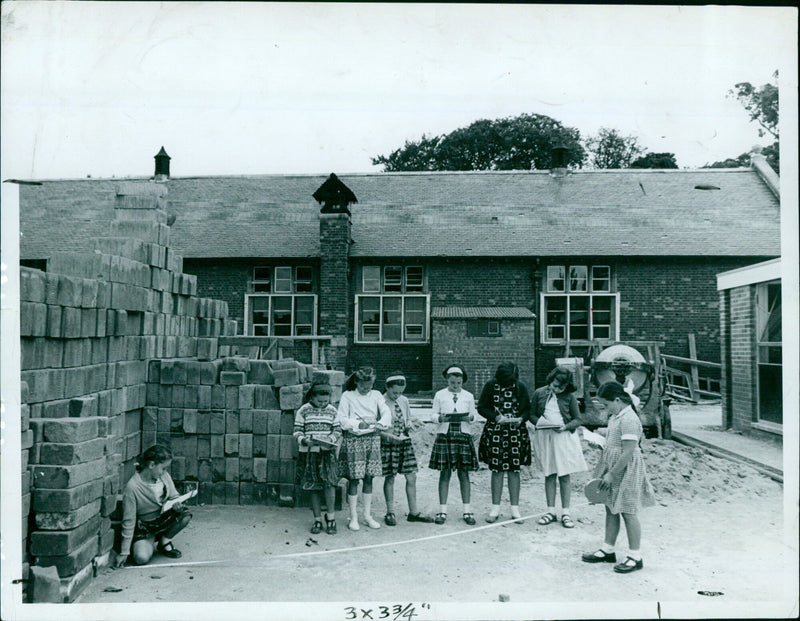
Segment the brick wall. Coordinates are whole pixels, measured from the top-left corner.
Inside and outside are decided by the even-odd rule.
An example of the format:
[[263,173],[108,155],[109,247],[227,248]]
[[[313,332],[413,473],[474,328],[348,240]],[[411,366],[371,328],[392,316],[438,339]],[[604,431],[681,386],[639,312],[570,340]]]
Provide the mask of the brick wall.
[[320,213],[320,220],[319,334],[332,336],[332,340],[327,352],[328,363],[333,369],[344,368],[347,361],[348,336],[352,331],[348,309],[352,303],[349,282],[350,216],[345,213]]
[[730,349],[731,345],[730,338],[730,292],[722,289],[719,293],[720,345],[720,361],[722,365],[720,376],[720,384],[722,419],[722,425],[726,428],[732,427],[733,421],[733,414],[731,398],[731,354]]
[[730,307],[729,314],[730,336],[730,407],[732,428],[749,432],[751,423],[756,420],[757,408],[756,379],[755,306],[754,286],[745,286],[730,290]]
[[433,355],[431,381],[434,391],[447,385],[441,374],[448,364],[458,363],[464,366],[468,375],[468,381],[465,388],[474,394],[477,399],[484,384],[493,377],[497,367],[502,361],[511,360],[516,362],[520,369],[520,379],[532,391],[534,387],[534,350],[533,346],[536,327],[535,320],[501,320],[501,337],[467,337],[467,320],[438,319],[433,322],[432,332],[433,338]]
[[428,281],[432,307],[453,306],[503,306],[533,308],[535,301],[534,290],[533,261],[525,259],[448,259],[434,260],[427,263]]
[[248,281],[252,280],[254,263],[250,260],[212,259],[184,259],[184,271],[197,277],[197,294],[202,297],[214,298],[227,303],[228,307],[229,318],[236,321],[240,334],[244,328],[244,298],[247,291]]
[[352,370],[361,365],[369,365],[375,368],[377,376],[375,390],[384,391],[384,380],[393,371],[402,370],[407,380],[406,394],[410,394],[430,390],[432,352],[430,344],[426,345],[393,345],[389,346],[375,345],[355,345],[351,347],[348,359],[348,368]]

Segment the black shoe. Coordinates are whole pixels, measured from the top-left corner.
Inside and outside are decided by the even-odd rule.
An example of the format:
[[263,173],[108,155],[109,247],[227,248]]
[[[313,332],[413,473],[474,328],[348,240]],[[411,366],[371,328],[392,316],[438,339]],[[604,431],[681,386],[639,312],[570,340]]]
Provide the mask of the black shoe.
[[181,558],[182,554],[180,551],[173,546],[172,542],[170,542],[165,545],[159,543],[157,549],[159,553],[169,558],[176,559]]
[[396,517],[394,513],[392,512],[388,512],[384,517],[384,519],[385,523],[389,526],[396,526]]
[[468,513],[464,513],[462,517],[466,524],[470,525],[474,525],[477,523],[476,522],[474,518],[474,514],[470,512],[466,512]]
[[[582,561],[589,563],[600,563],[605,562],[612,563],[616,563],[616,555],[614,552],[610,553],[607,553],[600,549],[595,552],[587,553],[582,554]],[[598,556],[599,553],[603,556]]]
[[638,561],[629,556],[624,561],[614,566],[614,571],[617,573],[630,573],[639,570],[643,568],[643,562],[640,558]]
[[420,512],[416,514],[408,514],[407,521],[412,522],[431,523],[434,521],[433,518],[423,515]]
[[326,534],[332,535],[337,533],[337,527],[335,517],[334,519],[330,519],[325,515],[326,529]]

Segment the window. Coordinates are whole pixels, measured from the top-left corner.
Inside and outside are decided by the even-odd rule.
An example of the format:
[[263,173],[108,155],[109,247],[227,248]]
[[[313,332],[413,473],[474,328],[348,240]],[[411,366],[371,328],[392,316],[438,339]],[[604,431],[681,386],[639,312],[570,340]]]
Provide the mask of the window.
[[758,384],[758,417],[760,421],[776,424],[782,424],[783,403],[782,398],[782,350],[781,287],[780,280],[756,285],[756,321]]
[[254,336],[300,336],[316,334],[317,295],[288,295],[255,293],[245,295],[245,333]]
[[541,300],[542,316],[542,342],[554,344],[569,341],[619,340],[618,319],[618,294],[613,293],[611,266],[599,265],[547,265],[545,287]]
[[429,310],[429,300],[427,295],[405,295],[388,294],[384,295],[357,295],[355,300],[356,308],[356,342],[361,343],[379,342],[384,343],[424,343],[428,341]]
[[363,266],[361,270],[361,292],[366,293],[400,293],[423,292],[425,287],[423,266],[386,266],[382,268],[377,266]]
[[313,268],[309,266],[298,266],[294,268],[288,266],[266,267],[262,266],[253,268],[253,278],[249,289],[251,293],[309,293],[313,291]]
[[502,336],[501,331],[501,326],[498,320],[481,319],[479,320],[472,320],[467,322],[467,337],[498,337]]

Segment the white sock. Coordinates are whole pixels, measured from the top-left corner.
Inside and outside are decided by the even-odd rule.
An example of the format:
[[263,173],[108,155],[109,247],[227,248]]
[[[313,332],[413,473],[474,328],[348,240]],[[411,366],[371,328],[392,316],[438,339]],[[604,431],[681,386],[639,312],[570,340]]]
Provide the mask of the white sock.
[[641,560],[642,558],[641,554],[639,550],[629,550],[627,555],[637,561]]
[[562,517],[565,515],[570,515],[570,509],[568,508],[562,508]]
[[371,513],[372,493],[363,493],[362,491],[362,495],[364,507],[364,511],[365,515],[369,515]]
[[350,521],[357,521],[357,504],[358,494],[354,495],[348,495],[348,502],[350,513]]
[[521,517],[520,508],[519,510],[519,505],[511,505],[511,516],[515,518],[517,518]]
[[463,513],[471,513],[470,503],[464,503],[463,506]]
[[440,504],[440,513],[447,513],[447,505],[445,504]]
[[499,515],[500,513],[500,505],[498,504],[493,504],[491,509],[490,512],[490,516],[495,517]]
[[600,548],[601,550],[607,554],[610,554],[614,552],[614,545],[609,545],[604,542]]
[[547,512],[551,514],[556,515],[556,511],[555,506],[548,506],[547,508]]

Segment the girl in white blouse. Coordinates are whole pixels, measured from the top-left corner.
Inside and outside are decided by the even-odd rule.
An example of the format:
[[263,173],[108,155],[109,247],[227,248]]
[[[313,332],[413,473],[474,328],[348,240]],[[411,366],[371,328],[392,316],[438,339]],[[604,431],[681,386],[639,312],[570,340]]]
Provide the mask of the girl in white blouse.
[[[469,472],[478,470],[478,462],[471,432],[471,423],[475,421],[478,414],[474,397],[470,392],[461,388],[467,379],[467,374],[461,365],[450,365],[442,374],[449,385],[435,394],[433,401],[432,421],[439,423],[435,442],[431,454],[429,468],[440,470],[438,490],[439,494],[440,508],[434,519],[436,524],[444,524],[447,517],[447,503],[451,473],[456,469],[459,482],[463,507],[462,517],[467,524],[475,525],[475,518],[470,506],[471,486]],[[459,422],[450,422],[447,417],[452,414],[460,414],[465,415],[466,420]]]
[[371,516],[373,476],[382,476],[381,443],[380,431],[390,429],[392,420],[390,411],[382,394],[372,388],[376,377],[372,367],[361,367],[348,378],[338,407],[337,420],[343,433],[343,441],[339,457],[339,474],[348,479],[348,502],[350,514],[349,529],[356,531],[360,529],[357,515],[358,483],[363,480],[362,495],[364,506],[364,521],[370,528],[379,529],[381,524]]

